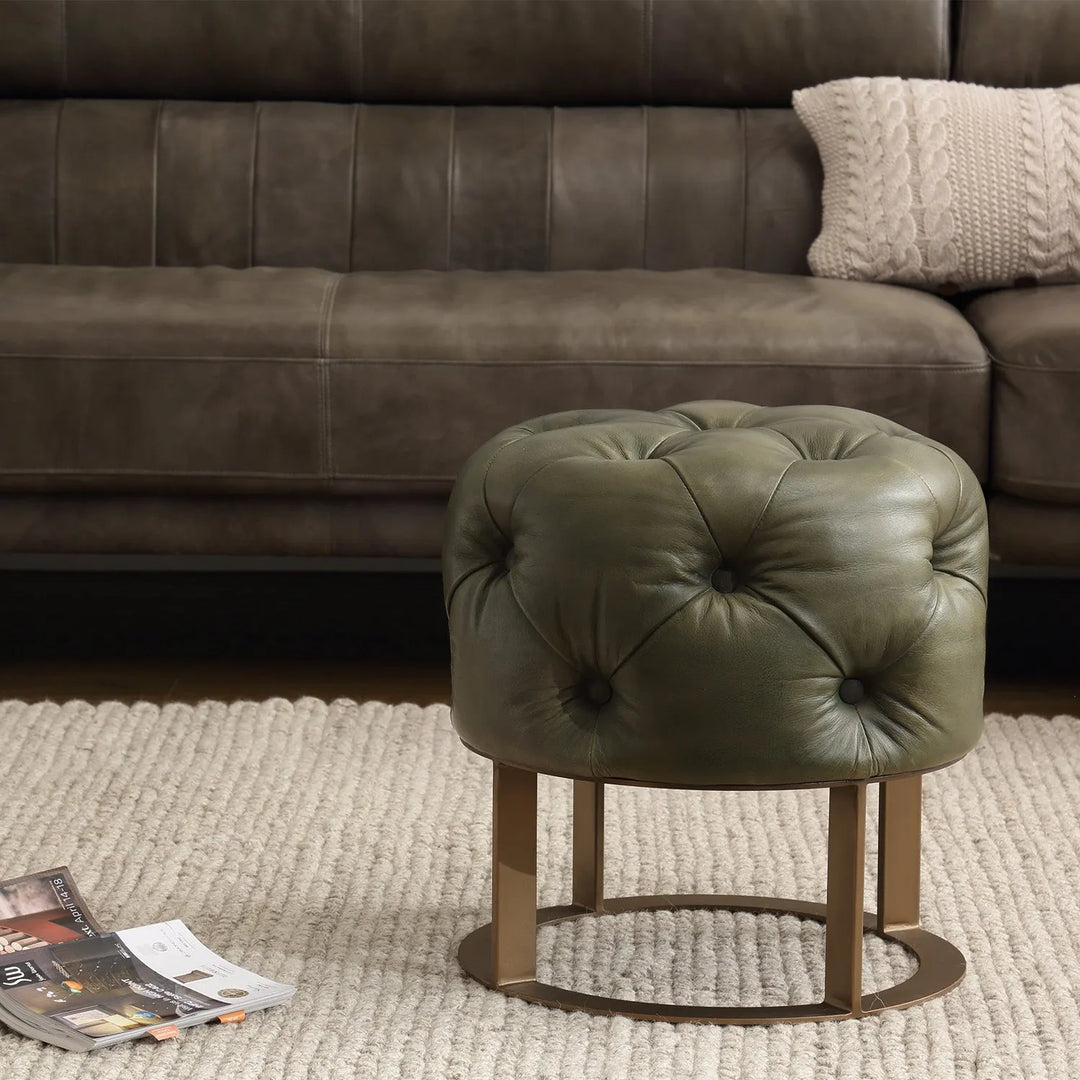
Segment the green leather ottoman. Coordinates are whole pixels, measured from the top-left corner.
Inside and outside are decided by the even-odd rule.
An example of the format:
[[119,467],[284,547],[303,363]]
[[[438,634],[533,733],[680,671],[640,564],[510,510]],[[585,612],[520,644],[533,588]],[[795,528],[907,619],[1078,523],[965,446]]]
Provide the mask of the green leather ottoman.
[[[453,722],[464,744],[494,761],[493,921],[464,939],[458,956],[467,973],[506,993],[563,1007],[663,1020],[744,1023],[845,1018],[916,1003],[948,990],[964,976],[964,958],[951,944],[919,927],[921,774],[953,763],[973,747],[981,734],[987,561],[986,514],[979,483],[958,455],[938,443],[868,413],[837,407],[758,408],[741,402],[690,403],[660,412],[576,411],[545,417],[510,428],[479,449],[463,468],[452,497],[444,555],[444,583],[453,661]],[[573,917],[681,906],[799,914],[826,921],[826,982],[823,1002],[770,1008],[711,1008],[601,998],[536,982],[536,925]],[[603,792],[607,783],[726,789],[824,786],[830,789],[827,902],[727,896],[604,898],[602,886]],[[573,903],[536,912],[536,773],[574,779]],[[902,943],[921,964],[910,980],[869,997],[860,992],[863,927]],[[880,832],[877,912],[863,912],[866,790],[879,784]]]

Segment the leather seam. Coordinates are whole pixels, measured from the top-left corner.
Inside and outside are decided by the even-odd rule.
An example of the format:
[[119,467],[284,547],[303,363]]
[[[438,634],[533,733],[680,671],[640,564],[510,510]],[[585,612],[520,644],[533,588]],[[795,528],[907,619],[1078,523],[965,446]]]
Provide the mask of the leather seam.
[[577,670],[579,666],[563,655],[561,651],[555,647],[541,631],[530,614],[520,602],[511,575],[506,575],[505,579],[515,604],[526,621],[544,644],[565,664],[572,669]]
[[878,772],[878,763],[870,741],[867,724],[858,705],[854,706],[859,723],[863,741],[865,745],[870,765],[870,771],[872,775]]
[[[547,360],[517,360],[511,359],[483,360],[467,358],[401,358],[392,357],[334,357],[337,362],[349,364],[408,364],[421,365],[454,364],[464,366],[484,366],[493,368],[521,366],[571,366],[579,368],[584,364],[611,366],[658,368],[705,367],[726,368],[730,367],[777,368],[790,372],[794,366],[784,361],[729,360],[725,359],[705,360],[629,360],[604,358],[593,360],[587,358]],[[900,371],[940,371],[964,375],[986,375],[986,369],[964,368],[951,365],[902,364],[896,365],[831,363],[798,364],[797,370],[804,371],[822,370],[895,372]]]
[[322,430],[322,439],[324,471],[329,478],[334,477],[334,461],[333,456],[331,386],[329,350],[331,330],[331,323],[336,295],[344,277],[339,275],[329,282],[324,292],[320,313],[319,332],[320,374],[319,383],[321,400],[320,407],[320,426]]
[[747,123],[746,108],[739,110],[742,151],[741,217],[741,258],[740,267],[746,271],[747,265],[748,208],[747,204],[748,194],[748,152]]
[[[709,360],[648,361],[611,359],[537,360],[497,360],[379,357],[372,358],[336,356],[328,358],[338,365],[436,365],[498,368],[558,366],[580,368],[586,364],[601,367],[640,367],[652,369],[670,369],[704,367],[723,369],[732,367],[781,368],[790,372],[791,366],[780,362]],[[160,361],[202,362],[307,363],[320,359],[316,356],[288,357],[280,356],[183,354],[160,356],[146,355],[120,356],[104,354],[49,353],[26,350],[21,352],[0,353],[0,360],[16,359],[37,360],[109,361],[138,363]],[[918,370],[945,371],[960,375],[984,374],[980,371],[947,366],[907,365],[887,368],[880,365],[856,365],[823,363],[801,366],[802,371],[831,370],[868,370],[875,371]]]
[[1001,360],[991,354],[992,367],[1024,372],[1026,374],[1061,374],[1080,375],[1080,368],[1066,367],[1032,367],[1019,363]]
[[554,106],[550,111],[549,119],[548,142],[547,198],[545,224],[546,270],[550,273],[552,266],[552,219],[555,143],[555,127],[558,108]]
[[256,241],[256,185],[258,155],[259,135],[261,112],[261,102],[256,101],[254,105],[251,156],[250,209],[249,232],[249,267],[255,267]]
[[756,534],[782,483],[791,468],[799,461],[805,459],[799,458],[788,463],[783,469],[752,527],[744,543],[739,552],[738,559],[743,556]]
[[717,556],[721,564],[725,563],[724,555],[718,540],[701,506],[682,473],[672,460],[666,457],[654,459],[665,463],[671,468],[687,493],[716,549]]
[[450,110],[450,119],[447,172],[447,201],[446,270],[450,270],[452,266],[454,218],[455,178],[456,140],[456,106],[451,105]]
[[[496,460],[505,449],[534,434],[529,431],[522,435],[506,442],[494,450],[486,464],[480,485],[480,489],[482,501],[491,523],[505,543],[511,544],[510,539],[503,530],[496,519],[489,502],[487,490],[488,478]],[[437,479],[433,477],[424,479]]]
[[66,99],[61,99],[58,104],[54,142],[54,179],[53,222],[53,260],[54,264],[60,265],[60,184],[61,162],[61,126]]
[[156,268],[158,247],[157,240],[159,222],[158,218],[159,182],[159,148],[162,116],[164,109],[164,100],[158,99],[155,115],[152,166],[152,209],[150,242],[151,246],[150,259],[150,265]]
[[779,612],[801,630],[806,637],[834,666],[838,674],[842,676],[846,674],[844,668],[832,653],[802,621],[780,603],[762,592],[752,584],[744,584],[739,587],[752,594],[763,603],[769,605],[774,609]]
[[[451,586],[444,601],[444,609],[449,613],[450,608],[455,597],[458,591],[463,584],[476,574],[490,568],[499,566],[499,560],[491,560],[466,571]],[[491,584],[493,584],[495,579],[492,580]]]
[[643,144],[642,151],[642,247],[641,264],[643,269],[648,269],[649,210],[649,180],[650,138],[649,109],[645,106],[641,107]]
[[998,473],[995,478],[998,483],[1037,484],[1052,487],[1080,488],[1080,481],[1064,480],[1049,478],[1028,477],[1011,474],[1002,474]]
[[[906,659],[923,640],[933,625],[941,605],[942,595],[942,589],[937,586],[936,591],[935,605],[927,622],[919,633],[907,648],[894,660],[880,669],[875,670],[872,674],[876,676],[885,673]],[[985,603],[986,598],[976,586],[977,590]]]
[[936,567],[932,567],[935,574],[942,574],[966,583],[975,589],[979,594],[985,605],[988,601],[987,594],[979,584],[966,575],[955,570]]
[[667,409],[663,411],[664,415],[669,415],[678,417],[690,426],[691,430],[699,432],[704,430],[701,425],[685,414],[680,412],[676,409]]
[[667,434],[656,443],[645,457],[644,460],[666,460],[665,455],[657,452],[667,443],[682,436],[692,434],[694,432],[683,429]]
[[355,237],[357,194],[357,159],[360,135],[359,131],[364,108],[363,104],[356,104],[353,121],[352,144],[352,150],[350,166],[350,208],[347,265],[346,270],[352,273],[355,254]]
[[980,333],[980,340],[983,345],[991,369],[1002,368],[1010,370],[1021,371],[1027,374],[1037,374],[1041,373],[1056,374],[1080,374],[1080,367],[1035,367],[1014,361],[1007,361],[1001,358],[982,338]]
[[943,536],[951,531],[965,494],[965,487],[964,480],[954,459],[942,448],[932,443],[924,443],[931,449],[939,453],[948,461],[958,482],[958,493],[953,512],[941,535]]
[[[865,443],[871,439],[887,433],[880,431],[872,431],[863,435],[859,438],[848,448],[844,458],[838,458],[833,460],[847,460],[854,456],[856,451]],[[848,430],[853,430],[853,425],[848,424]]]
[[609,682],[620,672],[661,629],[693,603],[714,590],[710,585],[706,585],[687,599],[653,626],[628,652],[619,662],[607,678]]
[[[943,509],[936,495],[931,488],[924,477],[907,463],[897,458],[889,459],[895,464],[899,465],[905,471],[917,479],[929,494],[937,512],[940,527],[939,537],[945,530],[940,525],[943,515]],[[951,524],[952,518],[949,519]]]
[[[513,520],[518,502],[526,490],[539,475],[551,467],[569,459],[560,457],[549,460],[534,470],[518,488],[514,495],[508,514],[508,527],[513,530]],[[503,534],[507,542],[512,544],[511,538]]]
[[767,427],[762,430],[771,435],[779,436],[785,443],[789,445],[798,456],[797,460],[811,460],[806,455],[802,448],[797,445],[792,438],[782,431],[774,427]]

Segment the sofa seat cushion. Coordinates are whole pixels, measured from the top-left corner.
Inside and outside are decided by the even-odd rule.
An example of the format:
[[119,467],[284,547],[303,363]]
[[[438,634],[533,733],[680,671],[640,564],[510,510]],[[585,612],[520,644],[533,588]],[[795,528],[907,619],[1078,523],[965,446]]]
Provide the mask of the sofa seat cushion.
[[1028,499],[1080,505],[1080,357],[1080,284],[1001,291],[983,295],[968,306],[965,312],[986,343],[994,368],[992,477],[995,489]]
[[656,408],[675,400],[720,397],[770,404],[821,402],[872,410],[954,447],[980,475],[985,471],[989,378],[985,352],[967,321],[939,298],[889,286],[725,270],[526,273],[426,272],[337,274],[315,269],[136,268],[0,265],[0,490],[420,494],[443,494],[468,454],[497,430],[530,415],[583,407]]

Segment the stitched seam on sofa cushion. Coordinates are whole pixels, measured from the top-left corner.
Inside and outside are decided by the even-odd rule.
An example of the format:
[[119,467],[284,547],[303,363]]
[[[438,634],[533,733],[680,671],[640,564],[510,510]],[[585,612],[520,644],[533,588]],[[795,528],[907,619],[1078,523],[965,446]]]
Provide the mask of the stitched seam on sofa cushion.
[[324,473],[328,477],[333,477],[333,458],[330,367],[329,350],[332,316],[337,293],[343,279],[341,274],[327,283],[320,309],[318,339],[319,360],[320,426],[320,445]]
[[249,268],[256,266],[256,207],[257,185],[258,154],[261,112],[261,102],[256,101],[253,106],[252,141],[250,159],[251,180],[250,185],[249,242]]
[[[700,367],[723,368],[732,367],[781,368],[787,371],[839,370],[900,371],[922,370],[984,375],[989,369],[949,364],[934,365],[897,363],[867,364],[825,363],[793,364],[787,361],[700,360],[654,361],[612,359],[498,360],[483,360],[448,358],[406,358],[386,357],[368,358],[328,357],[336,365],[437,365],[487,368],[564,366],[580,369],[583,365],[675,369],[682,367],[695,368]],[[196,354],[156,356],[152,355],[60,354],[26,350],[19,352],[0,352],[0,359],[132,362],[194,362],[313,363],[322,358],[315,356],[208,355]]]
[[352,146],[350,162],[349,183],[350,207],[347,264],[346,269],[348,273],[353,273],[353,264],[355,252],[355,235],[357,192],[357,157],[360,139],[360,127],[362,119],[366,117],[365,106],[357,103],[354,107],[354,113],[352,129]]
[[[52,238],[52,248],[53,264],[60,265],[60,240],[59,196],[60,182],[61,143],[61,128],[64,111],[65,100],[61,99],[57,107],[53,146],[53,161]],[[65,32],[65,56],[66,54],[66,30]],[[66,59],[65,61],[65,82],[66,80]]]
[[970,364],[885,362],[877,364],[833,362],[798,363],[788,359],[758,361],[754,360],[731,360],[724,358],[701,360],[628,360],[602,357],[595,359],[586,358],[543,360],[516,360],[512,359],[482,360],[463,358],[407,358],[385,357],[372,358],[334,357],[335,363],[355,365],[378,364],[448,365],[490,367],[547,366],[571,366],[579,369],[584,365],[658,368],[671,369],[681,367],[731,367],[778,368],[788,371],[836,370],[901,371],[926,370],[985,375],[991,370],[988,364],[977,367]]
[[1011,361],[1004,361],[995,357],[992,361],[994,367],[1017,371],[1021,371],[1026,374],[1080,374],[1080,367],[1034,367]]
[[1020,476],[1013,474],[1003,475],[999,474],[995,477],[998,483],[1035,484],[1040,484],[1050,487],[1080,488],[1080,481],[1061,480],[1048,477],[1028,476]]

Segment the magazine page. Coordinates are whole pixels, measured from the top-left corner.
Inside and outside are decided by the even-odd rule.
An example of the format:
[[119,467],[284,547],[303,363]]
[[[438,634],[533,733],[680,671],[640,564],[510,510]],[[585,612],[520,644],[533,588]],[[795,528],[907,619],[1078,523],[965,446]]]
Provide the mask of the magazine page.
[[[86,907],[67,867],[58,868],[0,882],[0,958],[45,945],[98,937],[103,931]],[[0,985],[4,979],[0,971]]]
[[181,920],[172,921],[118,932],[117,936],[137,958],[157,974],[218,1003],[246,1011],[283,1001],[293,995],[295,987],[273,981],[231,963],[213,952],[200,941]]
[[83,940],[43,946],[11,962],[0,1001],[0,1018],[6,1012],[22,1023],[21,1029],[40,1038],[83,1049],[133,1038],[158,1025],[190,1026],[236,1010],[252,1011],[288,1000],[296,990],[229,963],[202,944],[181,921],[173,921]]
[[43,946],[8,962],[0,1002],[0,1010],[9,1011],[33,1026],[47,1040],[49,1028],[58,1025],[62,1032],[110,1041],[137,1033],[151,1026],[174,1022],[193,1014],[222,1011],[221,1003],[162,976],[136,958],[117,934],[106,934],[99,937]]

